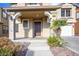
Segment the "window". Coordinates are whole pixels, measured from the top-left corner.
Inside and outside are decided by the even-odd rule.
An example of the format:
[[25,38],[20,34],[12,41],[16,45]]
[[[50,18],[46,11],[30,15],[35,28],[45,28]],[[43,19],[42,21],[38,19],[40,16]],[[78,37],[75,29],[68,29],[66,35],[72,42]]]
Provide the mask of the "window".
[[79,18],[79,13],[76,13],[77,18]]
[[36,5],[38,3],[25,3],[28,5]]
[[6,32],[6,28],[5,30],[6,26],[4,24],[2,27],[2,31],[4,35]]
[[65,17],[65,9],[61,9],[61,16],[64,17]]
[[2,12],[2,18],[3,18],[7,20],[8,16],[3,10]]
[[24,5],[29,6],[39,6],[43,4],[39,3],[27,3]]
[[4,26],[3,24],[2,29],[3,34],[7,34],[8,32],[8,28],[5,24]]
[[71,15],[71,8],[62,8],[61,11],[61,17],[70,17]]
[[24,20],[23,23],[23,25],[24,29],[28,29],[29,28],[29,24],[28,20]]
[[15,32],[18,32],[19,28],[18,30],[18,24],[15,24]]

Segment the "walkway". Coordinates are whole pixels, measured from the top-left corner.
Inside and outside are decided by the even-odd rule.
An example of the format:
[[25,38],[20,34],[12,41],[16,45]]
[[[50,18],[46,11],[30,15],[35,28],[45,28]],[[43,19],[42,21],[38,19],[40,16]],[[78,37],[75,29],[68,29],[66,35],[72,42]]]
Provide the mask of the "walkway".
[[27,56],[53,56],[51,52],[47,43],[47,40],[46,39],[42,40],[37,39],[33,40],[34,39],[31,40],[27,39],[29,40],[23,39],[19,40],[16,40],[17,43],[17,41],[22,42],[30,42],[30,46],[29,44],[28,49],[26,55]]

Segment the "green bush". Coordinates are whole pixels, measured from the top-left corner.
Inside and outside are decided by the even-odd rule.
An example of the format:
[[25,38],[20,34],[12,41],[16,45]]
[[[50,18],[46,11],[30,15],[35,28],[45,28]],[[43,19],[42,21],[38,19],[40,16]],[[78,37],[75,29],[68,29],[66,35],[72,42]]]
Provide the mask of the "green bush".
[[12,56],[13,55],[13,51],[11,49],[7,48],[0,48],[0,56]]
[[63,19],[65,20],[53,20],[52,22],[52,26],[51,24],[50,28],[56,29],[62,26],[68,25],[67,24],[67,20]]
[[48,39],[48,45],[54,47],[59,47],[63,46],[65,42],[64,41],[61,37],[55,36],[50,36]]
[[16,44],[6,37],[0,37],[0,56],[6,56],[15,55],[17,51],[18,52],[20,49],[21,51],[21,45],[17,44]]

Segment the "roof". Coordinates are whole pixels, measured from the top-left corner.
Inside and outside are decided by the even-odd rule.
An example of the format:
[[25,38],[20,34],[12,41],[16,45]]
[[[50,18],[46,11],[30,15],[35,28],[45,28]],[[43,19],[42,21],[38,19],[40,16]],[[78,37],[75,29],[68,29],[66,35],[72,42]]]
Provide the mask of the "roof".
[[[77,7],[79,7],[79,3],[69,3]],[[61,3],[57,5],[61,6],[66,3]]]
[[0,24],[4,24],[1,22],[0,20]]
[[79,3],[72,3],[74,6],[79,7]]
[[[3,8],[8,10],[6,11],[34,11],[38,10],[42,11],[55,10],[59,8],[61,8],[62,5],[66,3],[61,3],[57,5],[53,5],[43,6],[16,6],[7,8]],[[69,3],[77,7],[79,7],[79,3]]]
[[3,8],[8,10],[6,11],[30,11],[33,10],[31,11],[35,10],[33,11],[38,10],[44,10],[42,11],[54,10],[60,8],[60,6],[19,6],[15,7],[5,8]]

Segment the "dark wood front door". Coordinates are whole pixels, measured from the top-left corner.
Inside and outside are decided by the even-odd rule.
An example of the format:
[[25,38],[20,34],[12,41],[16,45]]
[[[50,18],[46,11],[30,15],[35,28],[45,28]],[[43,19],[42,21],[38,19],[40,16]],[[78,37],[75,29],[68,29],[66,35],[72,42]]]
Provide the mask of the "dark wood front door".
[[41,36],[41,22],[34,22],[34,37],[37,36]]

